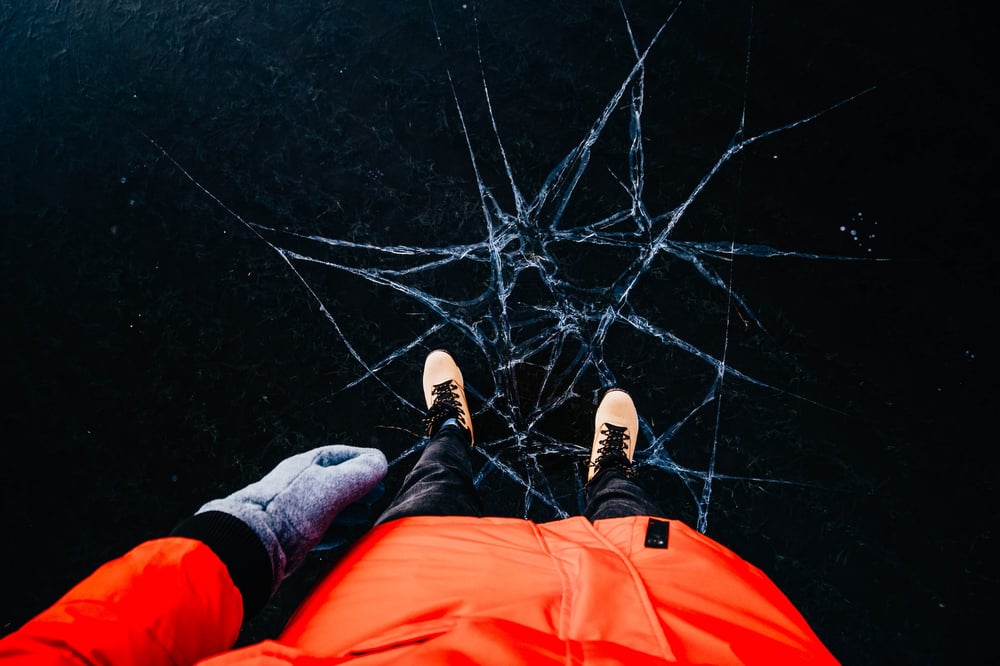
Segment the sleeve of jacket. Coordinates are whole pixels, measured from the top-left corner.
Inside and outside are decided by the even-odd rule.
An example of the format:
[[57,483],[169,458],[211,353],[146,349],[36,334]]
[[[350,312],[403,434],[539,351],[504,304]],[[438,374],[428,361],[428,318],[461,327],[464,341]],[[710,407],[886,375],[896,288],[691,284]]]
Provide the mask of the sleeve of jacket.
[[173,536],[143,543],[119,558],[107,563],[74,587],[52,606],[0,641],[0,660],[5,664],[142,664],[150,666],[188,664],[230,648],[237,638],[243,617],[243,598],[224,561],[205,543],[193,538]]

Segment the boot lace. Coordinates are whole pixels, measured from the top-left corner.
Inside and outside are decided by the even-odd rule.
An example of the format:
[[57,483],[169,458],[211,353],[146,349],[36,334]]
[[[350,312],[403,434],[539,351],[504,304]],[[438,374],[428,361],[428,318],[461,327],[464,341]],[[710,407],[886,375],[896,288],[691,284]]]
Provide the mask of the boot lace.
[[430,438],[438,431],[443,423],[451,418],[456,418],[468,437],[468,427],[465,421],[465,415],[461,407],[457,391],[457,384],[452,380],[448,380],[439,384],[433,385],[432,394],[435,398],[426,415],[422,420],[425,435]]
[[597,458],[592,464],[597,472],[607,469],[620,469],[627,477],[632,478],[634,474],[632,464],[627,455],[627,449],[629,437],[626,427],[605,423],[600,433],[605,436],[599,443]]

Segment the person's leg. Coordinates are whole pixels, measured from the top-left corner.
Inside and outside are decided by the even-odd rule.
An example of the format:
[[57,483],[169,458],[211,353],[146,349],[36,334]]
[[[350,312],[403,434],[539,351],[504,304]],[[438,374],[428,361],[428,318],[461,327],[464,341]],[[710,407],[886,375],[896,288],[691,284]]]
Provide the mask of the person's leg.
[[414,467],[405,479],[397,495],[375,523],[380,524],[403,517],[418,515],[463,515],[479,517],[483,514],[481,500],[473,484],[471,463],[469,453],[474,441],[471,417],[465,396],[463,375],[450,355],[441,349],[430,352],[425,362],[423,376],[423,389],[428,411],[423,421],[425,433],[431,440]]
[[397,495],[375,523],[380,524],[403,517],[418,515],[462,515],[480,517],[483,513],[481,500],[473,484],[471,462],[469,456],[470,445],[457,426],[442,427],[426,447],[417,463],[405,479]]
[[601,400],[595,416],[595,427],[588,480],[585,490],[587,501],[583,514],[590,520],[638,515],[666,517],[662,510],[634,480],[632,465],[638,431],[638,418],[633,401],[627,392],[620,389],[610,389]]
[[602,519],[640,515],[666,518],[665,513],[629,475],[617,468],[608,468],[597,473],[585,488],[587,500],[584,515],[591,521]]

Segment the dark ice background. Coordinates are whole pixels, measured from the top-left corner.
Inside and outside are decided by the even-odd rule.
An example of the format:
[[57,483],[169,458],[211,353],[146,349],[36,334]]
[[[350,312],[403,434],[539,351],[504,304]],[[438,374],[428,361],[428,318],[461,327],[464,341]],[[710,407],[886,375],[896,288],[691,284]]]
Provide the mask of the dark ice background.
[[[0,603],[0,632],[12,631],[101,563],[167,531],[201,504],[258,478],[285,456],[325,442],[380,446],[396,462],[386,483],[392,492],[411,464],[419,414],[398,398],[419,403],[419,368],[428,349],[450,345],[480,393],[516,403],[490,372],[502,349],[478,350],[448,328],[400,354],[373,380],[339,390],[365,374],[347,347],[372,364],[415,340],[434,317],[411,300],[333,269],[303,265],[301,275],[337,318],[342,337],[269,242],[331,258],[278,233],[260,238],[241,222],[379,245],[438,246],[483,240],[477,185],[449,81],[450,72],[485,181],[509,209],[511,200],[486,110],[477,44],[504,148],[528,197],[585,133],[636,62],[617,2],[344,2],[6,0],[0,7],[0,178],[3,410],[3,568],[8,582]],[[964,7],[904,3],[626,2],[624,8],[641,49],[677,7],[646,65],[643,118],[646,204],[659,214],[681,203],[730,144],[746,106],[746,137],[795,122],[859,95],[816,119],[757,142],[726,165],[685,215],[673,239],[751,244],[862,260],[741,257],[723,272],[767,330],[743,323],[744,313],[669,256],[649,269],[631,305],[706,352],[717,356],[728,339],[731,365],[780,391],[728,379],[717,426],[714,409],[694,410],[707,393],[703,363],[657,340],[611,335],[597,352],[634,396],[652,434],[685,423],[665,445],[673,463],[651,458],[639,471],[663,505],[762,568],[790,597],[831,650],[846,664],[982,663],[991,657],[989,611],[997,593],[993,357],[996,124],[989,21]],[[491,457],[480,486],[493,513],[545,520],[578,511],[579,462],[566,442],[589,443],[593,406],[605,381],[590,371],[565,404],[523,442],[500,445],[512,422],[486,416],[477,431]],[[615,113],[568,215],[591,222],[620,207],[629,146],[627,97]],[[276,634],[303,592],[342,551],[318,553],[243,632],[241,644]],[[622,261],[565,242],[552,256],[569,275],[598,284]],[[472,294],[486,277],[458,261],[424,288]],[[495,462],[553,480],[540,502]],[[524,392],[538,388],[547,369],[535,360],[510,366]],[[697,470],[707,470],[717,443],[711,501],[699,506]],[[378,266],[379,253],[336,250],[336,259]]]

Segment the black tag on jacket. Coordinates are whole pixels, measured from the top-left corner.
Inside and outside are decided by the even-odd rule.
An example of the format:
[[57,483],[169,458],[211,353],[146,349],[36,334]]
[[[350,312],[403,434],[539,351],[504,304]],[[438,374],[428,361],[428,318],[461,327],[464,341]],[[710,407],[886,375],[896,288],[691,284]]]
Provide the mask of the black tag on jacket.
[[669,529],[670,522],[666,521],[650,518],[646,533],[645,546],[648,548],[660,548],[664,549],[668,547]]

